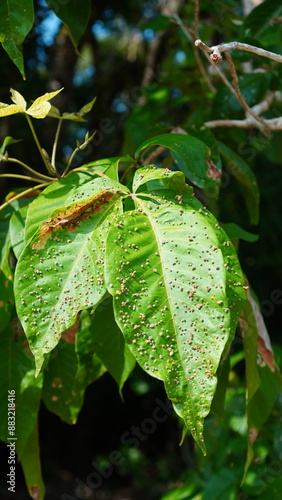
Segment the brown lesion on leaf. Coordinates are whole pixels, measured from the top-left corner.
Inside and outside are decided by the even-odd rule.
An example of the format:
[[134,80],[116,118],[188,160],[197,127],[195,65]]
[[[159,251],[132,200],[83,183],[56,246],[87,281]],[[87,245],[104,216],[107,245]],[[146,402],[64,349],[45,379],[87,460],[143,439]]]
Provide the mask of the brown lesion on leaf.
[[215,179],[218,183],[221,179],[221,170],[219,170],[211,159],[207,159],[208,168],[207,173],[207,177],[208,177]]
[[104,191],[96,195],[87,201],[78,202],[71,205],[67,208],[58,213],[50,220],[42,224],[39,230],[39,240],[33,244],[32,249],[43,249],[49,237],[56,231],[61,228],[69,232],[74,232],[82,221],[88,220],[91,216],[102,211],[104,207],[113,197],[117,197],[117,194],[109,191]]
[[261,356],[263,360],[267,365],[273,373],[275,371],[274,362],[274,355],[272,351],[267,346],[264,339],[260,335],[258,338],[258,352]]

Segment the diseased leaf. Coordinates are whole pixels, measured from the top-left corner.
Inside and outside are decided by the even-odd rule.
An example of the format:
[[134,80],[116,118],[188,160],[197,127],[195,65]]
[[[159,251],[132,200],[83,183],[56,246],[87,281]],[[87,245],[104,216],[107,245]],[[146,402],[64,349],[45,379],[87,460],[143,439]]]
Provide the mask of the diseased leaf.
[[245,160],[223,143],[219,142],[219,149],[220,153],[226,161],[228,170],[235,178],[239,185],[246,204],[250,219],[251,224],[257,224],[259,220],[259,200],[260,202],[259,189],[255,175]]
[[208,414],[216,386],[216,373],[223,350],[233,337],[245,295],[243,288],[244,282],[234,248],[211,214],[196,200],[188,195],[182,195],[181,200],[175,200],[174,194],[163,196],[158,193],[154,200],[142,199],[142,195],[136,195],[135,202],[138,209],[121,215],[110,229],[107,241],[106,262],[106,281],[108,290],[113,296],[116,321],[123,332],[125,339],[138,362],[149,374],[164,381],[168,396],[172,401],[176,412],[183,418],[186,426],[204,452],[203,419]]
[[82,186],[72,199],[77,200],[83,197],[83,201],[76,201],[67,207],[54,210],[49,216],[48,220],[43,221],[38,230],[20,255],[15,276],[15,290],[17,310],[36,360],[37,372],[41,367],[45,354],[52,350],[60,340],[61,333],[73,325],[79,311],[84,310],[99,303],[105,295],[106,289],[104,283],[104,265],[105,239],[108,226],[121,209],[118,183],[110,179],[99,178]]
[[[85,172],[73,172],[66,177],[55,182],[46,188],[29,206],[27,215],[25,233],[25,243],[26,245],[42,223],[49,220],[54,211],[62,210],[75,201],[85,200],[87,196],[90,197],[93,193],[97,192],[96,186],[97,180],[103,178],[103,173],[109,171],[110,163],[104,166],[102,160],[101,167],[95,166],[94,170],[98,173],[89,170]],[[124,186],[105,183],[105,178],[101,186],[121,187],[119,188],[126,190]],[[88,164],[84,166],[87,168],[92,164]]]
[[98,305],[92,318],[92,325],[91,329],[93,337],[93,345],[94,351],[117,383],[121,392],[124,383],[135,366],[135,359],[124,340],[124,338],[115,320],[112,303],[112,298],[110,297]]
[[163,134],[152,138],[146,141],[136,150],[135,157],[138,159],[143,151],[150,146],[161,145],[171,150],[171,153],[178,167],[186,176],[190,180],[196,185],[214,194],[218,193],[219,183],[219,179],[217,179],[209,173],[210,165],[210,150],[202,141],[189,135],[185,135],[176,133],[170,134]]
[[[9,227],[10,220],[14,212],[18,210],[29,203],[29,199],[23,198],[24,199],[15,200],[10,202],[9,205],[0,211],[0,267],[8,279],[12,281],[12,272],[9,259],[10,253],[11,244],[10,240]],[[5,198],[9,199],[9,195]]]
[[21,456],[21,463],[23,470],[27,487],[31,498],[38,500],[44,500],[45,494],[45,488],[41,472],[40,454],[38,438],[38,424],[36,420],[33,430],[30,435],[27,442],[23,452]]
[[1,42],[3,47],[19,70],[23,78],[25,78],[24,64],[21,45],[27,35],[33,26],[34,18],[33,0],[25,0],[23,3],[16,0],[6,0],[0,2],[0,24]]

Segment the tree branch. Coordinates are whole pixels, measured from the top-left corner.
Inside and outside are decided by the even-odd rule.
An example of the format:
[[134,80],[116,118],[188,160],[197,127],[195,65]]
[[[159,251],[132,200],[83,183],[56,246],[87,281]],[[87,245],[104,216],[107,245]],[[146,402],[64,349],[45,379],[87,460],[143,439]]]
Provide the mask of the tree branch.
[[241,50],[250,52],[276,61],[282,63],[282,56],[278,54],[256,47],[248,44],[235,41],[234,42],[224,43],[213,47],[209,47],[205,44],[199,39],[195,41],[195,46],[210,54],[210,59],[217,65],[221,64],[222,60],[222,56],[221,53],[226,51],[233,50]]
[[261,124],[264,129],[269,128],[265,121],[256,114],[253,109],[251,109],[245,100],[241,92],[239,85],[239,81],[235,66],[231,55],[229,52],[226,52],[226,58],[228,62],[230,69],[233,81],[233,85],[235,89],[237,96],[237,98],[243,109],[245,110],[246,114],[250,115]]

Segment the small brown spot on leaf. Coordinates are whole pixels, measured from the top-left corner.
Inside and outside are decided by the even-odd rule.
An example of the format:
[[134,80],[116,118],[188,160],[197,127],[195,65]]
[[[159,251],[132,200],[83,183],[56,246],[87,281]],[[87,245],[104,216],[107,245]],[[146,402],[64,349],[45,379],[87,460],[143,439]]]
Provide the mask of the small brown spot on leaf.
[[39,500],[40,498],[40,490],[38,486],[30,486],[30,489],[29,487],[31,498],[34,500]]
[[211,159],[207,159],[208,169],[207,173],[207,177],[208,177],[212,178],[219,182],[221,179],[221,171],[219,170]]

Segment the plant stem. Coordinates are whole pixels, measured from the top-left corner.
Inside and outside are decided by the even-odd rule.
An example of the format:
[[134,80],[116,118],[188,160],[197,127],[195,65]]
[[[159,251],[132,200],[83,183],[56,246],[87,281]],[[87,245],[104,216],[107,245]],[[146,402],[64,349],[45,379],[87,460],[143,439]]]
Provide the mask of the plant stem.
[[32,133],[34,139],[40,154],[48,172],[49,172],[50,175],[54,175],[54,173],[50,167],[49,163],[44,155],[38,138],[32,123],[32,121],[28,114],[25,113],[25,115]]
[[0,206],[0,210],[1,210],[7,206],[12,202],[15,200],[19,199],[26,196],[28,193],[32,192],[37,189],[39,189],[43,187],[45,187],[51,184],[51,182],[46,183],[40,184],[39,184],[20,193],[12,197],[11,199],[4,203]]
[[40,179],[36,179],[32,177],[18,174],[0,174],[0,178],[17,178],[26,180],[31,181],[36,183],[40,181]]
[[54,168],[55,169],[56,169],[55,164],[56,154],[58,142],[59,136],[61,129],[62,124],[64,119],[60,118],[58,124],[55,136],[52,153],[51,159],[51,163]]
[[20,165],[37,176],[37,177],[41,177],[43,179],[49,180],[53,180],[54,178],[55,177],[50,177],[40,173],[36,171],[27,165],[23,162],[15,158],[12,158],[8,157],[1,161],[5,161],[18,164]]

